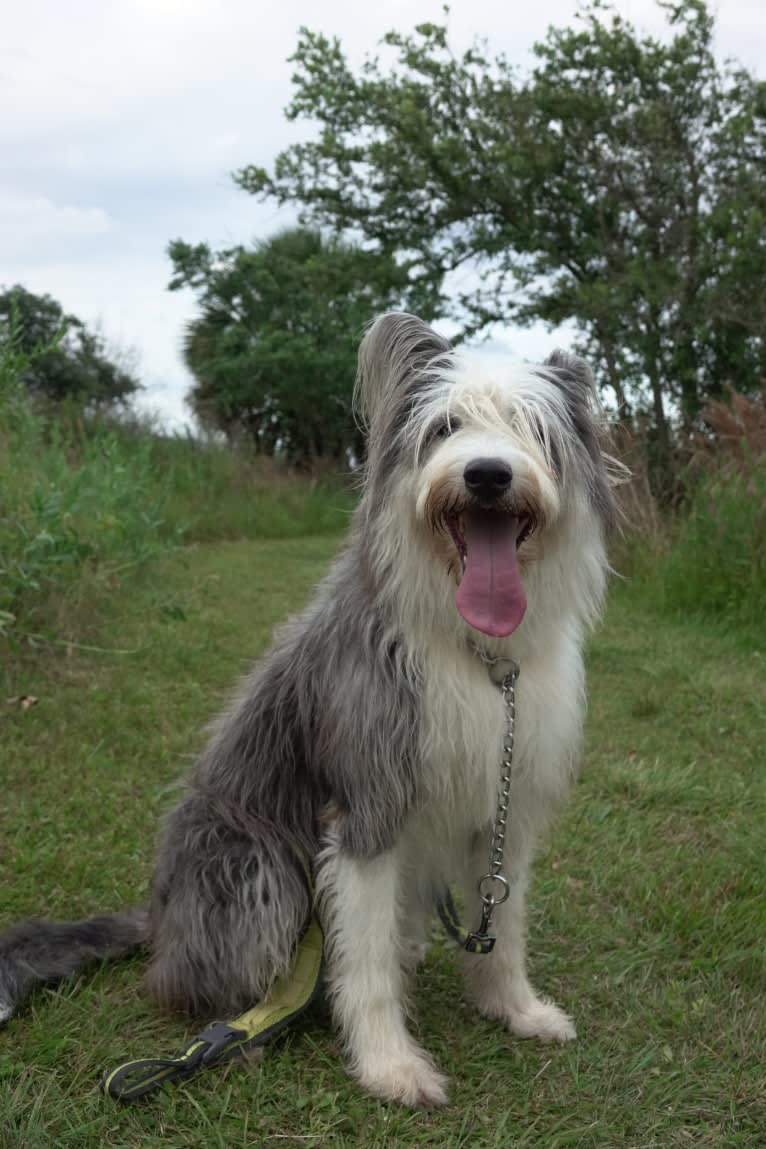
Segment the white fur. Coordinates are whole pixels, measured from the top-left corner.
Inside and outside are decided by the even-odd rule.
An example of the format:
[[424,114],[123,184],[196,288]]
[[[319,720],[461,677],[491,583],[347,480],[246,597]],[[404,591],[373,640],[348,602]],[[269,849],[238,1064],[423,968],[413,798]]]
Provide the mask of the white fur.
[[336,1016],[345,1039],[351,1070],[363,1086],[376,1096],[410,1105],[438,1105],[446,1102],[446,1081],[406,1030],[403,1003],[403,970],[404,947],[401,936],[402,861],[395,850],[372,860],[357,860],[332,851],[321,868],[318,892],[324,918],[329,923],[327,941],[332,955],[328,979]]
[[[402,467],[386,505],[375,510],[373,563],[391,571],[387,584],[398,633],[406,635],[407,661],[421,686],[423,723],[420,750],[426,798],[411,815],[394,850],[369,862],[347,858],[329,841],[320,872],[320,893],[328,931],[329,985],[354,1074],[374,1095],[411,1104],[438,1104],[446,1099],[445,1081],[406,1030],[403,969],[412,966],[427,940],[434,896],[448,881],[464,883],[467,925],[478,924],[477,881],[487,869],[490,830],[495,812],[504,725],[503,698],[475,649],[515,658],[522,668],[517,690],[517,725],[505,870],[512,884],[508,902],[496,911],[497,944],[491,956],[463,956],[468,992],[482,1013],[505,1024],[516,1036],[567,1041],[575,1036],[574,1024],[560,1008],[534,994],[526,970],[526,890],[534,847],[567,794],[579,756],[584,706],[583,635],[600,611],[607,571],[602,528],[595,510],[569,470],[565,400],[556,386],[525,368],[482,353],[460,353],[424,386],[409,426],[417,466]],[[479,455],[503,458],[513,469],[514,492],[534,499],[541,524],[541,556],[523,569],[528,611],[519,628],[506,639],[492,639],[469,628],[455,608],[455,581],[436,552],[426,510],[432,487],[445,481],[459,487],[466,462]],[[428,452],[429,428],[445,415],[456,423],[455,433]],[[554,439],[563,475],[552,466]]]

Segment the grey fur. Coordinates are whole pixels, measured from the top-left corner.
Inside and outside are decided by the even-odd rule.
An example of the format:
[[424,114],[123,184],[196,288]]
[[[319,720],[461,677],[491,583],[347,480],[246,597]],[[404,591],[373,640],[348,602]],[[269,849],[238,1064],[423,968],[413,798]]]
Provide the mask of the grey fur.
[[367,481],[368,502],[374,508],[384,496],[385,485],[400,462],[407,443],[405,432],[423,383],[449,358],[451,344],[416,316],[401,312],[392,312],[381,317],[369,329],[360,347],[356,392],[356,406],[368,432]]
[[[414,447],[406,431],[421,385],[450,356],[450,344],[413,316],[395,313],[381,318],[366,335],[360,351],[358,403],[369,430],[367,482],[346,549],[322,583],[311,605],[281,630],[272,649],[246,681],[236,701],[218,722],[162,832],[153,880],[148,935],[151,951],[148,987],[161,1004],[203,1014],[232,1012],[253,1004],[289,966],[310,908],[296,849],[311,861],[317,857],[330,822],[337,845],[351,855],[368,858],[394,846],[405,819],[421,800],[416,756],[420,732],[418,670],[404,655],[404,641],[386,589],[387,571],[373,559],[375,515],[401,465],[415,466]],[[86,960],[120,955],[148,939],[143,916],[133,913],[58,926],[30,922],[0,935],[0,1003],[12,1010],[35,985],[74,974]],[[581,467],[593,496],[606,518],[610,499],[580,362],[557,354],[540,370],[564,390]]]
[[390,407],[391,396],[409,384],[413,378],[431,366],[434,360],[450,351],[451,345],[447,339],[439,335],[416,316],[403,312],[391,312],[381,317],[370,326],[360,347],[355,398],[357,408],[366,427],[371,428],[382,407]]
[[32,919],[12,927],[0,934],[0,1021],[6,1020],[17,1004],[38,986],[70,977],[90,962],[127,956],[148,940],[148,916],[145,909],[136,909],[114,914],[102,915],[86,921],[49,922]]
[[323,828],[332,816],[342,848],[356,855],[373,855],[393,845],[403,818],[416,799],[417,704],[415,694],[379,606],[362,533],[356,527],[349,547],[320,586],[314,602],[283,630],[271,652],[245,684],[238,701],[221,720],[190,779],[187,793],[168,820],[155,874],[152,904],[153,957],[149,974],[150,989],[164,1005],[186,1007],[197,1013],[237,1010],[263,995],[289,964],[308,912],[307,895],[295,854],[296,846],[310,859],[318,853]]
[[587,362],[578,356],[556,349],[545,361],[539,374],[553,382],[558,386],[565,398],[573,431],[580,449],[578,455],[580,478],[588,490],[594,505],[601,517],[607,533],[615,526],[617,515],[616,502],[606,468],[601,443],[602,434],[599,422],[594,416],[594,407],[598,401],[595,383],[591,369]]

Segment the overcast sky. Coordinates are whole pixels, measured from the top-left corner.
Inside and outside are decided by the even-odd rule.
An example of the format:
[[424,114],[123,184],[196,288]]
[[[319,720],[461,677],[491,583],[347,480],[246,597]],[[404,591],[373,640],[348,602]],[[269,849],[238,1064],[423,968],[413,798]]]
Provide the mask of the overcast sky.
[[[100,327],[106,338],[138,352],[140,373],[147,389],[141,401],[178,427],[189,417],[182,398],[190,383],[178,351],[184,323],[195,313],[190,293],[169,293],[166,244],[173,237],[224,245],[266,236],[293,217],[235,190],[228,173],[250,162],[269,165],[278,151],[301,137],[304,127],[286,122],[282,112],[291,94],[289,57],[302,24],[340,37],[353,60],[359,61],[387,30],[442,18],[442,0],[184,0],[6,0],[2,8],[0,51],[0,286],[20,282],[33,292],[53,294],[67,310]],[[459,47],[480,35],[521,65],[548,25],[571,23],[577,0],[451,0],[450,24]],[[766,49],[766,18],[763,0],[722,0],[718,10],[718,49],[762,73]],[[532,358],[545,355],[553,339],[541,329],[503,334],[514,351]],[[620,0],[619,10],[648,32],[663,26],[660,12],[651,0]]]

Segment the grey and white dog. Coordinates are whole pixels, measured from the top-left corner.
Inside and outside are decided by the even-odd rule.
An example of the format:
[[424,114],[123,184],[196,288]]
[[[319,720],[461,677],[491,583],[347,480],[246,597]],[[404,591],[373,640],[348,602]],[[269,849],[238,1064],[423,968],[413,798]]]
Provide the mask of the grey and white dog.
[[525,964],[525,897],[532,850],[567,792],[578,759],[584,703],[583,636],[600,611],[608,571],[604,541],[615,509],[589,368],[582,360],[557,351],[540,367],[516,364],[488,352],[456,349],[413,315],[392,312],[373,324],[360,349],[358,404],[369,432],[366,482],[347,545],[304,612],[288,623],[217,725],[162,833],[149,908],[72,923],[25,922],[0,934],[0,1012],[7,1018],[34,985],[73,974],[87,959],[117,956],[145,943],[150,949],[149,989],[162,1005],[225,1017],[254,1004],[288,968],[310,909],[295,847],[314,861],[319,911],[327,941],[326,983],[352,1072],[371,1094],[410,1105],[444,1103],[447,1082],[407,1029],[404,1003],[407,974],[424,950],[435,899],[446,883],[463,882],[467,923],[479,921],[478,878],[483,874],[495,809],[504,731],[504,701],[481,656],[509,656],[519,662],[516,745],[506,852],[512,893],[496,913],[497,943],[491,955],[463,955],[468,992],[480,1011],[522,1036],[567,1041],[576,1035],[569,1016],[530,987]]

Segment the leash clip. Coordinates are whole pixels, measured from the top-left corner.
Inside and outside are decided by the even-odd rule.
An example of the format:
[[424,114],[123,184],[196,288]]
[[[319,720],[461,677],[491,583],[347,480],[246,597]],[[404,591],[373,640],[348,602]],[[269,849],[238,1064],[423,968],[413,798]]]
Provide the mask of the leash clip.
[[215,1063],[224,1051],[233,1041],[245,1039],[247,1035],[244,1030],[232,1026],[220,1021],[214,1021],[205,1029],[197,1035],[196,1040],[206,1043],[207,1047],[202,1054],[200,1059],[203,1065],[208,1066]]
[[496,941],[496,936],[488,932],[490,927],[495,901],[491,896],[482,898],[482,908],[481,919],[478,929],[469,933],[463,946],[467,952],[485,955],[491,953]]

